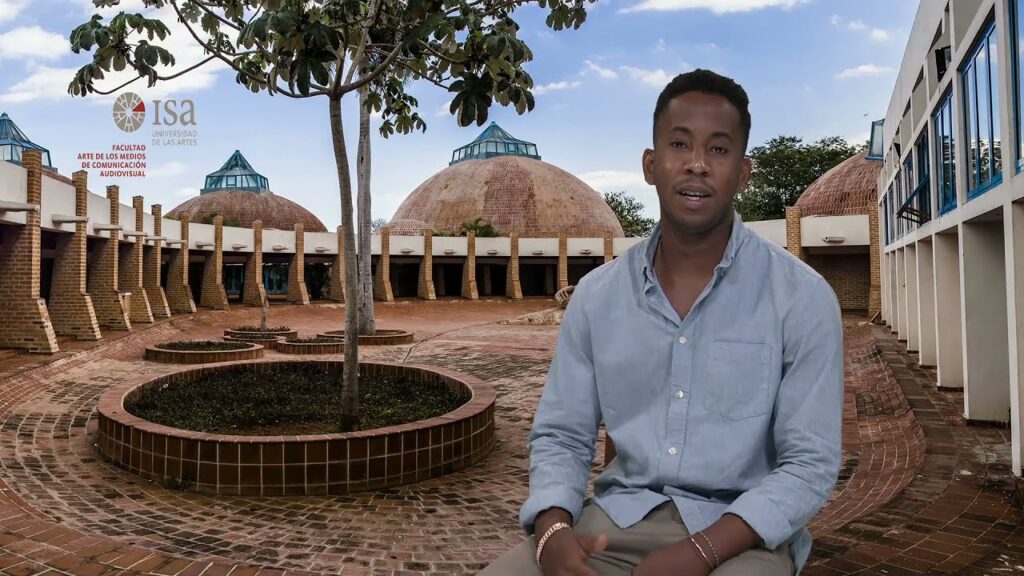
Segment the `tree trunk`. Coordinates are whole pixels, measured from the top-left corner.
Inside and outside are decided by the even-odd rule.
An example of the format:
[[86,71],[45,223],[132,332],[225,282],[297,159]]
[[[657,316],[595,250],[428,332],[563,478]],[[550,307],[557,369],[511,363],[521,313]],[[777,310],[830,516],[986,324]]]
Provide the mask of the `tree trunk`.
[[345,347],[343,377],[341,394],[342,410],[340,417],[340,427],[342,431],[352,431],[357,427],[359,408],[359,393],[358,340],[355,336],[358,332],[358,303],[361,298],[357,291],[356,263],[352,197],[351,176],[343,129],[340,97],[330,96],[329,103],[331,134],[337,169],[341,206],[343,232],[344,236],[345,286],[346,294],[355,296],[346,300]]
[[375,331],[372,270],[371,263],[371,202],[370,189],[371,167],[370,114],[365,105],[365,100],[369,89],[365,86],[359,90],[360,120],[357,165],[357,197],[359,229],[358,261],[359,279],[359,295],[357,300],[359,327],[358,335],[373,335]]
[[261,331],[266,332],[268,329],[268,323],[269,307],[268,296],[264,291],[264,295],[261,304]]

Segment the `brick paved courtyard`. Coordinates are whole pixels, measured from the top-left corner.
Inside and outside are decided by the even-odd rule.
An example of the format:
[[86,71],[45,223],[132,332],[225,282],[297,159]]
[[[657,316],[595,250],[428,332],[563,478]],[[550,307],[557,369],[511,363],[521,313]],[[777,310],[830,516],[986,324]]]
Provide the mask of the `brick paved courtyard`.
[[[0,571],[9,574],[57,573],[238,574],[297,572],[356,574],[471,574],[522,538],[516,524],[517,510],[527,491],[526,439],[557,335],[557,326],[503,325],[498,321],[551,307],[552,301],[476,301],[400,302],[378,306],[378,326],[416,331],[414,345],[361,349],[364,358],[441,366],[482,378],[497,389],[498,445],[484,463],[440,479],[390,490],[339,497],[269,498],[213,497],[181,492],[138,480],[99,459],[92,444],[96,400],[102,391],[132,374],[161,374],[176,368],[140,360],[145,345],[172,339],[218,337],[223,328],[257,319],[256,309],[236,307],[227,312],[201,311],[195,318],[179,317],[101,344],[61,343],[64,353],[48,358],[0,354]],[[935,391],[934,374],[918,368],[886,330],[850,318],[847,331],[847,386],[844,422],[844,464],[836,493],[811,525],[817,542],[807,574],[1024,574],[1024,529],[1018,484],[1009,473],[1008,430],[964,426],[960,414],[961,393]],[[342,326],[341,305],[273,306],[271,324],[287,324],[309,334]]]

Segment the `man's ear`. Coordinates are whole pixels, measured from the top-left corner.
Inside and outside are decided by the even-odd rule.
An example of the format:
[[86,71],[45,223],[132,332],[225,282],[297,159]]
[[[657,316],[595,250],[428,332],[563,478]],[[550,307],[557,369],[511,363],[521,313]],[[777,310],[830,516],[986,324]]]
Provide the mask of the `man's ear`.
[[654,185],[654,150],[650,149],[645,149],[642,158],[642,167],[645,180],[648,185]]

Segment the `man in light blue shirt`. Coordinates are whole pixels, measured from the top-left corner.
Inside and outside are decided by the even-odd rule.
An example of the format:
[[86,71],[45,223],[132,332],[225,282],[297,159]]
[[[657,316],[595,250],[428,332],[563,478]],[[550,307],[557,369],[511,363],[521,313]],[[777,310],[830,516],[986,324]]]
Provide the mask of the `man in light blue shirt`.
[[[654,146],[643,154],[644,175],[658,192],[662,219],[650,238],[580,280],[563,320],[559,339],[530,438],[530,496],[521,510],[520,523],[532,537],[485,569],[483,574],[674,575],[788,575],[801,570],[812,546],[806,523],[823,506],[835,483],[840,462],[843,391],[842,323],[834,291],[811,267],[747,229],[733,208],[733,196],[747,185],[751,164],[745,154],[751,124],[746,93],[735,82],[704,69],[674,78],[660,96],[654,114]],[[617,452],[595,483],[595,498],[584,501],[601,421]]]

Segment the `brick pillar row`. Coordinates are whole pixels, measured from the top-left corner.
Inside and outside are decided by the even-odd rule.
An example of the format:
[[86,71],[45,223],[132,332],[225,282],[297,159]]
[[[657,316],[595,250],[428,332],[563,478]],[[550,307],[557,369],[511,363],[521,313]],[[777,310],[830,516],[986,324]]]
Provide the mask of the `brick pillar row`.
[[253,238],[252,251],[245,265],[245,277],[243,285],[243,295],[242,300],[243,304],[261,307],[266,295],[263,279],[263,249],[262,220],[256,220],[252,222]]
[[[40,212],[26,212],[26,224],[21,227],[8,226],[0,228],[0,319],[0,346],[25,349],[35,353],[53,353],[58,351],[56,337],[45,301],[40,296],[40,266],[41,244]],[[25,151],[21,162],[27,173],[27,203],[41,205],[42,180],[41,152],[37,151]]]
[[787,242],[786,246],[788,251],[801,260],[805,260],[804,252],[802,247],[801,228],[801,208],[794,206],[785,208],[786,220],[786,232]]
[[513,299],[523,299],[520,278],[519,255],[519,237],[518,233],[510,233],[510,255],[507,269],[506,290],[506,297]]
[[[59,234],[57,241],[57,246],[53,269],[53,277],[48,308],[55,333],[59,335],[70,336],[80,340],[97,340],[102,338],[91,298],[87,291],[87,231],[88,221],[75,222],[75,232],[71,234]],[[77,171],[71,175],[75,191],[75,215],[79,217],[87,217],[88,187],[86,171]]]
[[614,258],[614,246],[613,239],[610,233],[605,233],[604,240],[604,263],[611,262]]
[[424,253],[420,268],[418,286],[418,297],[425,300],[436,300],[436,293],[433,279],[432,246],[432,235],[433,231],[429,228],[423,229],[424,247]]
[[[129,318],[131,322],[142,323],[153,323],[153,316],[143,282],[144,262],[144,238],[135,236],[135,243],[125,245],[119,258],[124,257],[119,263],[119,291],[132,294],[127,300]],[[135,231],[142,232],[144,228],[143,223],[144,216],[142,196],[133,196],[133,205],[135,216]]]
[[868,312],[870,318],[881,311],[881,280],[880,257],[879,226],[879,218],[878,211],[874,206],[869,211],[868,215],[869,219],[870,271],[870,280]]
[[226,291],[223,285],[223,218],[220,214],[213,217],[214,233],[214,246],[212,252],[206,252],[204,265],[203,278],[200,294],[200,306],[221,310],[229,309]]
[[476,300],[479,298],[478,289],[476,279],[476,241],[475,232],[468,232],[467,237],[467,254],[465,263],[463,267],[462,297],[467,299]]
[[563,233],[558,234],[558,262],[557,266],[558,278],[557,285],[559,290],[566,288],[569,284],[568,279],[568,257],[567,236]]
[[390,232],[389,228],[385,227],[381,229],[381,254],[378,261],[378,265],[374,276],[373,289],[373,295],[374,299],[386,302],[393,302],[394,298],[390,280]]
[[[153,246],[144,247],[144,266],[143,281],[152,314],[156,318],[169,318],[171,314],[166,295],[161,283],[162,261],[162,240],[156,240]],[[162,236],[162,205],[155,204],[150,208],[154,219],[154,234],[157,238]]]
[[[106,238],[100,238],[97,242],[92,264],[88,279],[90,296],[92,297],[99,324],[103,327],[114,330],[130,330],[129,304],[120,292],[119,281],[119,230],[109,230]],[[106,191],[110,209],[109,219],[111,225],[119,226],[119,186],[108,186]]]
[[298,304],[307,305],[310,303],[307,287],[305,281],[304,248],[304,225],[301,223],[296,223],[294,228],[295,238],[295,250],[289,265],[287,301]]
[[188,281],[189,255],[189,224],[190,216],[183,212],[179,214],[181,242],[178,250],[172,255],[168,270],[166,294],[171,311],[177,313],[195,314],[196,308]]

